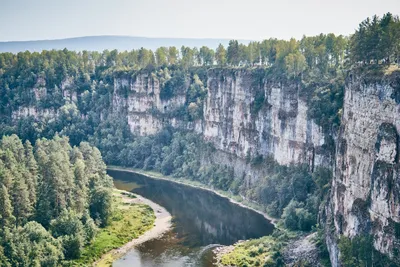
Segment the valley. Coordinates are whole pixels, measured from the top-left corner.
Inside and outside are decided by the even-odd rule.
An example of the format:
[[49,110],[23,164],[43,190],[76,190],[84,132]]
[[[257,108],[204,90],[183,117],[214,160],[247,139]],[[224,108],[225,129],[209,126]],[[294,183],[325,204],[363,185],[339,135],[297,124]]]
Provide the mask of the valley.
[[[124,51],[70,51],[66,49],[36,52],[0,53],[0,208],[0,266],[87,266],[107,254],[106,266],[111,264],[120,254],[108,254],[151,230],[158,211],[131,201],[121,204],[112,188],[131,191],[164,207],[172,215],[172,228],[159,238],[150,239],[134,247],[114,262],[115,266],[135,265],[144,266],[397,266],[400,262],[400,164],[399,157],[400,137],[400,22],[398,16],[387,13],[380,17],[366,18],[350,36],[323,34],[287,40],[269,39],[244,43],[233,40],[215,47],[162,46],[155,49],[141,48]],[[216,264],[213,249],[218,247],[220,252]]]

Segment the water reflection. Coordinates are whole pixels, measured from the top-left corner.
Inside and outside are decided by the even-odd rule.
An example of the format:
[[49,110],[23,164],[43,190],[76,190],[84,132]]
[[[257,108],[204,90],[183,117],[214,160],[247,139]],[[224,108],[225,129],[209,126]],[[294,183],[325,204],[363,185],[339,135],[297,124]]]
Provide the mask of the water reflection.
[[274,227],[261,215],[253,211],[234,204],[227,199],[219,196],[209,191],[199,189],[165,180],[153,179],[142,175],[120,171],[108,171],[114,179],[114,183],[117,188],[137,193],[165,207],[174,217],[174,229],[162,238],[146,242],[129,253],[125,258],[115,262],[114,266],[141,266],[145,267],[156,266],[212,266],[212,256],[210,249],[215,244],[230,245],[239,240],[255,238],[270,234]]

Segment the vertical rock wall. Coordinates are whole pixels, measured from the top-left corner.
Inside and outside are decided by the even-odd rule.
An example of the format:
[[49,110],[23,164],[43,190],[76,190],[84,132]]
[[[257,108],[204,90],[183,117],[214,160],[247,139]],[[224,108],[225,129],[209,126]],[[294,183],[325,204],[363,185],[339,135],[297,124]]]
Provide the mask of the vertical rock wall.
[[[153,134],[162,129],[167,124],[185,129],[190,129],[202,134],[205,140],[213,143],[217,149],[230,155],[234,155],[242,159],[259,155],[266,156],[271,156],[279,163],[285,165],[292,163],[308,163],[312,167],[316,165],[328,164],[329,160],[326,154],[322,153],[320,148],[324,143],[324,136],[320,127],[307,117],[307,104],[300,96],[302,87],[296,83],[285,83],[270,81],[256,73],[248,70],[229,70],[213,69],[208,72],[207,85],[207,93],[203,108],[203,119],[196,122],[186,122],[178,118],[173,118],[163,115],[186,104],[186,94],[177,95],[167,101],[160,100],[160,85],[157,79],[147,74],[137,75],[135,79],[129,78],[116,79],[114,83],[113,108],[115,113],[122,110],[127,111],[129,124],[132,132],[141,135],[148,135]],[[264,95],[264,102],[259,110],[254,110],[255,98]],[[129,92],[124,96],[120,92]]]
[[341,129],[337,145],[337,151],[329,214],[329,220],[334,231],[334,236],[328,237],[328,244],[331,254],[331,260],[334,266],[339,266],[337,243],[336,239],[341,235],[352,237],[361,234],[372,234],[374,238],[374,246],[381,252],[393,256],[399,248],[400,204],[400,174],[399,151],[400,115],[400,104],[398,96],[400,89],[400,75],[395,74],[378,81],[366,82],[363,77],[350,75],[345,89],[344,110]]
[[[208,92],[204,107],[203,135],[206,140],[214,143],[215,147],[222,151],[236,155],[242,159],[249,155],[253,157],[257,155],[272,156],[279,164],[286,165],[292,163],[305,163],[320,165],[326,160],[326,155],[319,154],[318,150],[324,143],[324,136],[320,127],[307,117],[307,106],[304,100],[300,97],[301,91],[301,86],[295,82],[291,83],[285,83],[269,80],[265,77],[256,77],[257,73],[244,70],[210,71],[207,84]],[[255,110],[256,97],[259,97],[264,94],[264,101],[260,110]]]

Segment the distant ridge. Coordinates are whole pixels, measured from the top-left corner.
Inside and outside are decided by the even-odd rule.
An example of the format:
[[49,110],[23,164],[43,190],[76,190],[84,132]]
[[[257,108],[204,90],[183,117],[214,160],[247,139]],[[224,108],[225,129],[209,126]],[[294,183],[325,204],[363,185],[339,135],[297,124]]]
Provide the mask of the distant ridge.
[[[102,51],[106,49],[111,50],[116,49],[120,51],[129,51],[133,49],[138,49],[142,47],[154,50],[159,47],[164,46],[175,46],[179,48],[183,45],[191,47],[197,47],[199,48],[204,45],[215,49],[221,42],[225,47],[229,43],[229,39],[216,39],[206,38],[202,39],[182,38],[153,38],[141,37],[119,36],[87,36],[83,37],[79,37],[62,39],[48,40],[22,41],[18,41],[0,42],[0,52],[8,52],[17,53],[23,51],[40,52],[43,50],[50,50],[54,49],[58,50],[66,48],[69,50],[80,51],[86,50],[91,51]],[[238,40],[242,43],[249,43],[249,40]]]

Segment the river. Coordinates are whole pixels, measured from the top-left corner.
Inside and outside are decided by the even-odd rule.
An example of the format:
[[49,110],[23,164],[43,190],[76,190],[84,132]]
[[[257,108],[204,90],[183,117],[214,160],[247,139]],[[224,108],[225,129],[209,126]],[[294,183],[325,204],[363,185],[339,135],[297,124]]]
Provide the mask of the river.
[[220,196],[210,191],[181,184],[166,180],[156,179],[135,173],[124,171],[109,170],[108,174],[114,179],[114,184],[116,188],[139,194],[166,208],[173,217],[173,229],[166,233],[163,237],[145,242],[130,251],[122,258],[114,262],[113,266],[118,267],[181,267],[185,266],[202,267],[209,267],[214,266],[212,249],[219,245],[230,245],[240,240],[262,237],[272,233],[273,225],[262,215],[252,210],[242,207],[231,202],[226,198]]

